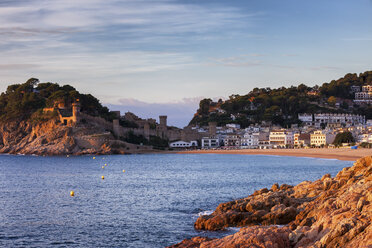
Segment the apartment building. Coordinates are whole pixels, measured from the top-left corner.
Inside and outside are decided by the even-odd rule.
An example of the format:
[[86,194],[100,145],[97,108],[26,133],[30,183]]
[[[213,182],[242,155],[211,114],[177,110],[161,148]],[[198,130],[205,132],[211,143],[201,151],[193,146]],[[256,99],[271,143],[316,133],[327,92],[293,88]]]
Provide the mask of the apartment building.
[[259,144],[259,133],[256,133],[246,132],[241,139],[241,148],[246,149],[254,149],[258,148]]
[[220,146],[220,142],[219,138],[215,137],[203,137],[201,140],[201,148],[203,149],[207,149],[218,148]]
[[336,136],[334,133],[327,132],[322,130],[317,130],[319,131],[315,131],[311,134],[310,135],[310,144],[318,147],[323,146],[330,144],[332,144]]
[[358,92],[355,92],[355,98],[354,102],[357,103],[372,103],[372,85],[364,85],[366,86],[362,86],[362,91]]
[[270,144],[275,148],[281,148],[291,146],[293,146],[294,142],[294,133],[286,130],[278,130],[276,131],[271,131],[269,137]]

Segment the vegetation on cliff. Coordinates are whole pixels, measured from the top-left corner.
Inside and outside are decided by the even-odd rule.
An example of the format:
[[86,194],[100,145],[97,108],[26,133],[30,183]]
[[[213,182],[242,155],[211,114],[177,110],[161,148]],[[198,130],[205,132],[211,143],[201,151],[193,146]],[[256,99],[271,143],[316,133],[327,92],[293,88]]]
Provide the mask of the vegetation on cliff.
[[361,86],[372,82],[372,71],[368,71],[358,75],[356,74],[348,74],[341,78],[319,86],[309,87],[303,84],[296,87],[292,86],[288,88],[282,87],[277,89],[265,88],[255,88],[246,95],[231,95],[228,100],[224,101],[221,99],[215,102],[210,99],[204,99],[200,101],[199,108],[190,123],[191,125],[198,124],[202,126],[206,125],[211,121],[216,122],[220,125],[231,123],[236,123],[244,127],[254,123],[258,123],[265,121],[280,125],[284,127],[291,124],[300,123],[298,119],[298,113],[317,113],[321,112],[336,113],[349,113],[365,115],[367,119],[372,119],[372,105],[366,106],[355,105],[352,101],[354,97],[350,87],[354,85]]
[[56,101],[63,101],[67,103],[71,103],[77,99],[79,99],[81,106],[81,111],[90,115],[103,117],[108,120],[113,120],[114,114],[110,113],[107,107],[102,106],[98,99],[90,94],[81,94],[73,87],[69,85],[60,86],[59,84],[47,82],[45,83],[39,83],[39,80],[35,78],[31,78],[22,84],[15,84],[7,86],[7,90],[0,95],[0,120],[4,121],[15,120],[27,120],[40,117],[43,108],[48,107],[53,107]]

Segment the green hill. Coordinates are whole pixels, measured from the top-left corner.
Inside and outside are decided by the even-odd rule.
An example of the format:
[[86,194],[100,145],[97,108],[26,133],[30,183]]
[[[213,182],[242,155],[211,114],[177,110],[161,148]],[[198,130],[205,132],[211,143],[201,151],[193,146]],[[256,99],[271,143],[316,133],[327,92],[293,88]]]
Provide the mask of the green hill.
[[90,115],[103,117],[107,120],[112,120],[113,114],[109,112],[108,108],[101,105],[98,99],[89,94],[81,94],[73,87],[69,85],[65,85],[61,86],[55,83],[39,83],[39,80],[35,78],[31,78],[22,84],[15,84],[7,86],[7,90],[0,95],[0,120],[4,121],[13,120],[27,120],[40,117],[42,112],[42,109],[46,107],[53,107],[56,101],[63,101],[69,104],[79,98],[81,105],[81,111]]
[[216,122],[220,125],[231,123],[236,123],[244,127],[264,121],[271,122],[285,127],[291,124],[300,123],[298,119],[298,113],[318,113],[322,112],[337,113],[349,113],[365,115],[367,119],[372,119],[372,105],[357,105],[353,103],[354,93],[351,92],[350,87],[354,85],[359,86],[372,83],[372,71],[368,71],[358,75],[356,74],[348,74],[341,78],[319,86],[309,87],[303,84],[296,87],[292,86],[288,88],[282,87],[277,89],[265,88],[255,88],[246,95],[231,95],[227,101],[220,100],[215,102],[210,99],[204,99],[200,101],[199,108],[191,121],[189,125],[197,124],[203,126],[212,121]]

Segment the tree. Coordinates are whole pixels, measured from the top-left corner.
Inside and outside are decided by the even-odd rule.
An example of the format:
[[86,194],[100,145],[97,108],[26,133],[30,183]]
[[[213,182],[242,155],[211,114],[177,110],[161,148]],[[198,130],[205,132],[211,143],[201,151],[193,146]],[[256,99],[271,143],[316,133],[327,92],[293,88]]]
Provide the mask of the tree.
[[330,96],[327,101],[329,104],[329,105],[334,106],[335,106],[337,100],[334,96]]
[[339,133],[337,134],[333,143],[333,144],[337,145],[341,145],[343,143],[351,143],[355,142],[355,141],[354,137],[353,137],[351,132],[342,132],[344,133]]
[[346,109],[350,108],[349,107],[348,103],[345,101],[343,101],[341,105],[341,108]]
[[32,117],[32,115],[47,106],[52,107],[54,106],[55,101],[62,100],[67,104],[71,103],[77,99],[81,99],[81,111],[91,115],[102,117],[109,121],[114,118],[114,114],[109,112],[108,108],[102,106],[96,98],[91,95],[81,94],[73,87],[69,85],[60,86],[60,85],[53,83],[39,83],[39,80],[35,78],[31,78],[22,84],[14,84],[8,86],[6,92],[0,95],[0,120],[27,120]]

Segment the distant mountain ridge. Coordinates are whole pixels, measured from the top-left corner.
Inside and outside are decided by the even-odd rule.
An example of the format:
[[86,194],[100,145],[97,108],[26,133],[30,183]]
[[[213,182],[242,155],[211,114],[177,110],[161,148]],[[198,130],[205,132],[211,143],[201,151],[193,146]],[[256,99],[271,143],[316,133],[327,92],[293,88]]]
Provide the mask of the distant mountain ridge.
[[228,100],[223,101],[222,98],[216,102],[210,99],[204,99],[200,101],[199,108],[188,125],[193,125],[206,126],[210,122],[217,122],[218,125],[224,125],[228,123],[236,123],[244,127],[257,123],[266,122],[283,126],[287,126],[300,123],[298,116],[299,113],[319,113],[323,112],[334,113],[347,113],[365,115],[367,119],[372,119],[372,105],[358,105],[353,102],[354,96],[351,86],[360,86],[372,84],[372,71],[367,71],[358,75],[349,73],[337,80],[333,80],[320,86],[309,87],[303,84],[296,87],[292,86],[288,88],[284,87],[275,89],[267,88],[255,88],[246,95],[231,95]]

